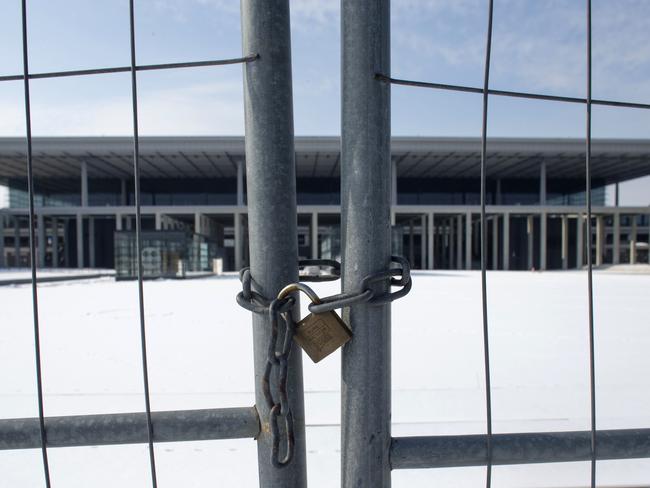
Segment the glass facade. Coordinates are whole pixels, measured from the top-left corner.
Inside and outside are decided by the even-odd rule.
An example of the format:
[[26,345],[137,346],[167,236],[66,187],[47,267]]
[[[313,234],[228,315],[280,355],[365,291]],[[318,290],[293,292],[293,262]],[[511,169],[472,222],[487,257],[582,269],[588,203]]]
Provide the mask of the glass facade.
[[[141,204],[149,206],[233,205],[237,203],[237,186],[235,178],[177,179],[152,179],[142,178],[141,183]],[[398,204],[405,205],[480,205],[480,183],[479,179],[401,178],[397,180]],[[498,190],[495,180],[488,181],[487,204],[520,205],[539,205],[539,179],[503,179]],[[133,182],[116,179],[88,179],[88,200],[90,206],[114,206],[134,204]],[[299,205],[340,205],[340,183],[338,177],[314,177],[297,179],[297,200]],[[35,205],[48,207],[77,206],[81,204],[81,190],[79,180],[47,181],[47,187],[43,184],[36,183],[37,196]],[[562,180],[548,179],[547,184],[547,205],[585,205],[584,180]],[[9,184],[9,207],[14,208],[25,208],[28,204],[25,182],[11,180]],[[593,202],[595,206],[605,205],[606,189],[603,182],[595,180],[593,184]]]
[[[212,260],[220,255],[216,243],[208,240],[205,236],[178,231],[144,231],[142,235],[142,247],[143,277],[148,279],[157,278],[185,278],[186,273],[210,271],[212,267]],[[137,279],[137,256],[136,233],[132,231],[115,231],[114,238],[115,266],[117,279]]]

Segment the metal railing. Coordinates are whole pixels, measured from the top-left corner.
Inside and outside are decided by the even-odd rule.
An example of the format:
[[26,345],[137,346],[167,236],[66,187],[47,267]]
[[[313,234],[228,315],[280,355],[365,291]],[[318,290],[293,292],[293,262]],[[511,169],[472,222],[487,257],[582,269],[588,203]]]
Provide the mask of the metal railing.
[[[142,267],[137,80],[138,71],[240,64],[244,66],[247,173],[249,204],[251,273],[258,294],[273,298],[284,285],[297,281],[296,201],[291,78],[289,0],[241,0],[244,56],[234,59],[151,65],[136,65],[134,0],[129,1],[131,66],[32,74],[28,69],[27,0],[22,0],[23,74],[0,77],[0,81],[24,81],[30,231],[30,256],[38,406],[38,418],[0,420],[0,449],[41,448],[46,487],[51,486],[47,447],[148,443],[152,485],[157,486],[154,442],[244,438],[256,438],[261,487],[305,487],[307,483],[301,351],[294,345],[288,360],[286,384],[295,423],[292,462],[280,469],[270,461],[274,443],[268,421],[270,411],[259,383],[266,369],[271,317],[260,313],[253,314],[256,403],[255,407],[159,412],[150,411]],[[487,465],[486,485],[490,487],[492,465],[591,460],[591,487],[596,487],[596,460],[650,457],[650,429],[596,430],[592,256],[587,254],[591,430],[576,432],[493,434],[491,414],[486,233],[486,153],[488,141],[488,101],[492,95],[586,105],[586,220],[591,236],[591,105],[650,109],[648,104],[591,99],[591,0],[586,0],[587,46],[587,87],[585,99],[490,89],[489,76],[494,0],[488,0],[488,23],[483,88],[396,79],[390,76],[390,0],[342,0],[342,153],[341,164],[343,257],[342,262],[343,292],[357,292],[365,276],[390,267],[390,84],[482,94],[481,183],[481,283],[487,419],[486,434],[392,438],[390,420],[390,304],[357,303],[343,312],[355,338],[344,347],[342,357],[342,487],[389,488],[392,469]],[[44,412],[38,305],[30,95],[30,80],[74,76],[97,75],[128,71],[131,75],[133,128],[136,227],[138,246],[138,300],[145,413],[46,417]],[[377,286],[386,293],[388,281]]]

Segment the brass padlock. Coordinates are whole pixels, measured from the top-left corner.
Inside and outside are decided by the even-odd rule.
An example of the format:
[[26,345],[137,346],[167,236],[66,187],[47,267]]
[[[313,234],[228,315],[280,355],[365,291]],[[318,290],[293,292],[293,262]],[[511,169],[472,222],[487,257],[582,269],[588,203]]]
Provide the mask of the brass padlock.
[[[296,324],[294,339],[313,361],[317,363],[338,349],[352,338],[352,331],[334,311],[316,314],[310,313]],[[322,303],[316,293],[308,286],[302,283],[295,283],[286,286],[279,293],[277,298],[282,299],[291,293],[297,291],[303,291],[312,302],[317,304]]]

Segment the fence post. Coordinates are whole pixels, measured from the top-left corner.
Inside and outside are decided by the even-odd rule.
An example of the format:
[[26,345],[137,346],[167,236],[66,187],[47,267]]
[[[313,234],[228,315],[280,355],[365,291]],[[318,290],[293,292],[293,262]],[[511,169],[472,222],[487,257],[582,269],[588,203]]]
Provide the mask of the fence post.
[[[342,108],[341,199],[343,256],[342,261],[343,291],[358,291],[365,275],[387,269],[390,263],[391,243],[390,210],[391,196],[390,121],[390,85],[374,79],[376,73],[390,75],[389,23],[389,0],[342,0]],[[390,420],[390,305],[375,306],[363,304],[347,309],[345,316],[355,336],[344,348],[342,354],[342,488],[390,488],[389,446],[391,441]]]
[[[241,0],[243,48],[245,54],[258,53],[260,58],[244,65],[244,93],[246,136],[245,140],[251,273],[256,291],[269,298],[274,297],[282,287],[298,280],[297,222],[291,69],[289,0]],[[260,385],[266,364],[270,326],[269,315],[255,313],[253,319],[256,401],[261,423],[261,432],[257,440],[260,486],[267,488],[304,488],[307,484],[301,351],[295,343],[289,359],[288,391],[295,424],[295,447],[293,461],[281,470],[271,464],[271,438],[268,417],[269,411]],[[282,438],[281,453],[285,443]]]

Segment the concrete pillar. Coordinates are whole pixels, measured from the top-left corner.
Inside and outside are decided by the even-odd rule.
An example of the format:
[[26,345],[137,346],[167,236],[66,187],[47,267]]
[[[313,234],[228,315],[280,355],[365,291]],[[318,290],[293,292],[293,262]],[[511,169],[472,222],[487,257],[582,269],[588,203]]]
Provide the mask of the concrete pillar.
[[59,255],[58,251],[59,245],[59,228],[58,219],[53,216],[51,226],[52,224],[52,266],[56,268],[59,267]]
[[613,249],[612,264],[619,264],[620,260],[620,215],[618,212],[613,215]]
[[421,217],[421,230],[420,234],[421,238],[421,269],[427,269],[427,235],[426,231],[427,217],[425,213]]
[[88,206],[88,183],[87,164],[85,161],[81,161],[81,206],[84,207]]
[[637,217],[635,214],[631,219],[632,223],[630,238],[630,264],[636,264],[636,253],[637,231]]
[[456,243],[457,247],[456,266],[457,269],[462,269],[462,255],[463,233],[462,224],[463,216],[459,214],[456,218],[456,226],[457,224],[456,233]]
[[4,215],[0,215],[0,267],[6,267],[5,252],[5,247],[4,243],[5,239],[5,220],[6,220]]
[[562,215],[561,220],[562,225],[561,232],[561,246],[562,268],[564,270],[568,269],[568,248],[569,250],[568,242],[569,224],[567,215]]
[[499,238],[499,218],[498,214],[493,216],[492,225],[492,270],[498,270]]
[[472,214],[468,212],[466,215],[466,220],[465,253],[465,267],[468,271],[472,269]]
[[503,270],[509,270],[509,265],[510,253],[509,249],[510,239],[510,216],[508,213],[504,213],[503,216]]
[[239,271],[242,267],[242,235],[241,216],[237,211],[234,215],[234,250],[235,270]]
[[122,215],[120,214],[116,214],[115,217],[115,230],[117,231],[121,231],[123,226],[122,225]]
[[120,180],[121,186],[120,184],[121,189],[120,194],[120,205],[125,206],[127,205],[127,193],[126,182],[125,178]]
[[15,263],[15,267],[20,267],[20,253],[21,249],[20,240],[20,220],[18,216],[14,216],[14,247]]
[[600,215],[596,217],[596,259],[595,265],[600,267],[603,263],[604,245],[604,221],[603,216]]
[[81,214],[77,214],[76,216],[77,250],[77,268],[83,268],[85,265],[84,260],[83,237],[83,218]]
[[527,269],[530,270],[534,267],[534,255],[533,251],[534,239],[534,218],[531,214],[527,218],[527,243],[528,247],[527,258]]
[[240,159],[237,162],[237,197],[236,201],[238,206],[243,206],[244,204],[244,161]]
[[311,216],[311,236],[310,240],[311,246],[311,259],[319,259],[318,232],[318,212],[313,212]]
[[448,254],[447,252],[448,258],[448,269],[453,269],[454,267],[455,258],[454,227],[453,218],[449,218],[447,221],[447,226],[448,244],[447,248]]
[[414,224],[413,219],[412,217],[409,221],[409,261],[411,268],[415,269],[414,246]]
[[195,213],[194,218],[194,233],[197,234],[202,234],[203,231],[201,223],[201,214],[199,213]]
[[427,229],[428,233],[428,237],[427,241],[428,245],[428,269],[434,269],[435,245],[435,238],[434,217],[434,213],[428,213],[428,224]]
[[547,186],[546,167],[546,163],[543,159],[540,165],[540,182],[539,199],[540,205],[546,205],[547,201]]
[[38,268],[45,268],[46,250],[46,244],[47,246],[46,238],[45,225],[44,218],[42,214],[37,214],[37,244]]
[[[162,215],[160,212],[156,212],[155,215],[155,230],[158,231],[162,230]],[[200,220],[200,215],[199,217],[199,222]],[[196,220],[196,215],[195,218]]]
[[548,217],[545,211],[540,214],[540,270],[547,270],[547,225]]
[[132,217],[129,215],[128,214],[125,218],[126,222],[126,230],[131,231],[132,229]]
[[578,213],[576,221],[576,269],[582,269],[584,262],[584,251],[585,247],[584,238],[584,219],[582,215]]
[[94,223],[95,221],[94,217],[88,217],[89,251],[89,260],[88,258],[90,268],[95,268],[96,263],[95,246],[95,227]]
[[71,246],[69,229],[70,219],[65,217],[63,226],[64,236],[64,267],[69,269],[70,265],[71,251]]

